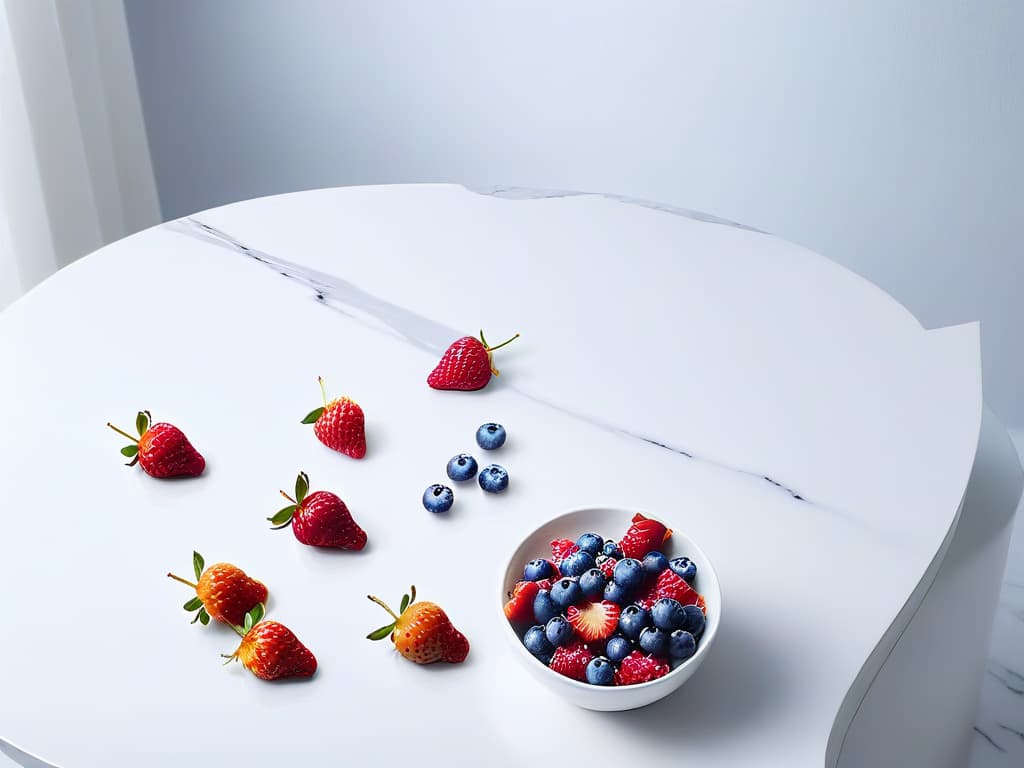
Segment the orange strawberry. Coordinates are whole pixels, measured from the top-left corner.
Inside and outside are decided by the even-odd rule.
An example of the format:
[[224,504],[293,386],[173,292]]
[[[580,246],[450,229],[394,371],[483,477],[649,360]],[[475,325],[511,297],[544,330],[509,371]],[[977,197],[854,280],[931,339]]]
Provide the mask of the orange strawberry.
[[158,423],[150,426],[151,414],[147,411],[141,411],[137,413],[136,425],[139,435],[138,439],[108,422],[107,426],[133,442],[120,450],[123,456],[133,458],[126,466],[134,466],[137,462],[148,475],[158,478],[181,477],[193,477],[202,474],[205,468],[205,459],[192,445],[182,431],[177,427],[168,423]]
[[195,589],[197,596],[185,603],[185,611],[197,611],[192,623],[199,621],[205,626],[211,618],[232,625],[239,625],[243,623],[245,615],[256,606],[267,601],[268,591],[265,585],[249,576],[239,568],[229,563],[217,563],[204,569],[204,558],[197,552],[193,552],[193,563],[197,584],[171,573],[166,575]]
[[233,655],[221,654],[229,660],[240,660],[247,669],[261,679],[270,680],[292,677],[310,678],[317,670],[317,660],[310,650],[300,642],[291,630],[276,621],[263,621],[264,607],[261,603],[245,614],[243,626],[232,626],[243,639]]
[[440,661],[460,664],[469,653],[469,643],[465,636],[455,628],[443,610],[432,602],[415,603],[416,591],[413,585],[409,594],[403,595],[399,613],[395,614],[389,606],[375,596],[367,595],[369,599],[384,608],[395,620],[367,635],[369,640],[380,640],[389,636],[400,654],[407,659],[419,664],[428,664]]
[[344,396],[328,402],[322,378],[318,377],[322,393],[324,405],[311,411],[302,421],[303,424],[313,424],[316,436],[327,447],[356,459],[362,459],[366,453],[365,420],[362,408],[352,399]]
[[670,538],[672,531],[658,521],[647,518],[638,512],[632,519],[632,524],[627,532],[619,542],[624,557],[642,560],[646,554],[652,551],[660,551],[664,543]]
[[533,606],[535,598],[542,587],[538,582],[528,581],[521,581],[515,584],[509,600],[504,607],[504,613],[511,622],[534,622],[534,610]]

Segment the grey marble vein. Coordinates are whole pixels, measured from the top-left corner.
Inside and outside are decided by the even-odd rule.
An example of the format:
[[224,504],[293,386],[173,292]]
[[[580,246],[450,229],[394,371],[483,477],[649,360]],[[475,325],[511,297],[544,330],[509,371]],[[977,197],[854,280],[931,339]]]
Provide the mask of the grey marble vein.
[[1011,734],[1016,736],[1024,742],[1024,731],[1009,726],[1002,723],[997,723],[998,727],[1003,730]]
[[974,726],[974,731],[980,735],[984,740],[1001,753],[1005,753],[1008,751],[999,744],[987,733],[978,726]]
[[[386,301],[367,292],[345,279],[300,265],[246,245],[233,236],[194,217],[187,217],[163,224],[165,229],[241,254],[312,290],[317,301],[357,321],[410,343],[420,349],[440,355],[453,340],[463,335],[460,331]],[[537,403],[603,429],[637,439],[693,460],[702,462],[769,484],[797,501],[807,501],[804,496],[786,485],[761,472],[739,468],[699,457],[692,451],[654,437],[633,432],[623,427],[588,416],[537,396],[516,386],[508,385],[511,390]],[[829,507],[831,511],[861,527],[865,523],[841,510]],[[360,311],[382,325],[367,322],[360,316]]]
[[768,234],[756,228],[698,211],[633,197],[609,193],[508,186],[488,186],[482,187],[463,185],[464,188],[477,194],[509,200],[528,200],[585,196],[595,196],[688,218],[698,221],[722,225],[764,234]]

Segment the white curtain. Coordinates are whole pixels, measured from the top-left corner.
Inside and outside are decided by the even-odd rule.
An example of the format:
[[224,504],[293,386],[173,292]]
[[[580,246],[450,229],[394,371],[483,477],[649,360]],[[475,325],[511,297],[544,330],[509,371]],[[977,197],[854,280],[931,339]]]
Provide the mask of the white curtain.
[[0,267],[0,309],[58,269],[101,246],[159,221],[159,208],[137,87],[122,0],[0,0]]

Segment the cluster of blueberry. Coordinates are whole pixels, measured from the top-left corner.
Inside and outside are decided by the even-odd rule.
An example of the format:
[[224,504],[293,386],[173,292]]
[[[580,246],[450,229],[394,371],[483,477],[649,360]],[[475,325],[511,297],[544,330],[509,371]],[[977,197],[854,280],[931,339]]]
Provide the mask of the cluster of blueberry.
[[[432,513],[446,513],[454,504],[454,493],[450,487],[440,484],[433,484],[426,489],[422,498],[423,506]],[[507,489],[509,482],[508,471],[498,464],[489,464],[479,471],[478,484],[487,493],[501,493]],[[446,471],[449,478],[457,483],[467,481],[478,475],[478,465],[476,459],[471,455],[463,453],[455,456],[448,462]],[[479,427],[476,433],[477,444],[484,450],[494,450],[500,448],[506,441],[506,430],[501,424],[487,423]]]
[[623,685],[657,678],[694,654],[706,622],[703,601],[691,587],[698,569],[688,557],[669,558],[660,551],[651,550],[641,558],[625,557],[618,543],[587,532],[574,543],[577,548],[557,565],[546,559],[531,560],[525,567],[522,581],[539,584],[532,601],[532,623],[522,636],[524,645],[534,656],[558,672],[595,685]]

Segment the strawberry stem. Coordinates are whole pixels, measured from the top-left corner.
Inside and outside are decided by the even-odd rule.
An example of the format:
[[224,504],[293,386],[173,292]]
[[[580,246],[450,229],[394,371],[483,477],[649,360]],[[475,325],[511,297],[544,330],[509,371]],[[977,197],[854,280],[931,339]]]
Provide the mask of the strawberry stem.
[[298,502],[284,491],[279,489],[279,493],[292,504],[298,505]]
[[197,584],[189,581],[181,577],[169,572],[167,575],[170,578],[193,588],[194,589],[198,588]]
[[380,599],[371,595],[367,595],[368,599],[374,602],[385,609],[389,615],[390,615],[394,618],[396,622],[399,620],[399,616],[395,614],[393,610],[385,603]]
[[324,406],[326,408],[328,403],[327,402],[325,388],[324,383],[322,377],[318,376],[318,382],[321,389]]
[[[231,623],[231,628],[241,637],[244,639],[246,633],[242,627],[232,624]],[[237,649],[235,655],[237,657]]]
[[107,426],[116,432],[123,436],[127,438],[137,445],[139,442],[139,438],[131,435],[110,423],[111,422],[107,422]]
[[491,347],[485,347],[487,352],[492,352],[505,346],[520,337],[520,333],[516,333],[515,335],[503,342],[495,346]]

